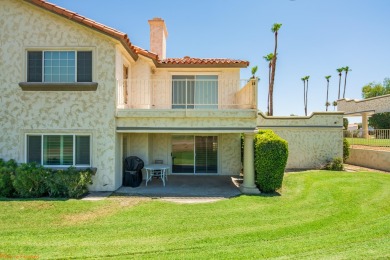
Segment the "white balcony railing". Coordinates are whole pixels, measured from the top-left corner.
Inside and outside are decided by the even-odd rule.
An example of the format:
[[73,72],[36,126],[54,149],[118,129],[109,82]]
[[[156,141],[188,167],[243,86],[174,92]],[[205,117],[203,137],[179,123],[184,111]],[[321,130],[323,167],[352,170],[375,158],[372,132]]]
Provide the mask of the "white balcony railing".
[[127,80],[117,80],[117,108],[120,109],[257,109],[257,80],[191,80],[187,79],[161,80],[148,80],[131,79]]

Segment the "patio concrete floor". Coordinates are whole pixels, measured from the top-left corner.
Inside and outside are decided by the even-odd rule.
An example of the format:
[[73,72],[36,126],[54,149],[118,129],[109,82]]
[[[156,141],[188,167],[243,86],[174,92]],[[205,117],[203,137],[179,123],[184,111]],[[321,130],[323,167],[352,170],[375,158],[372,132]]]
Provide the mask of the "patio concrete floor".
[[131,188],[133,187],[121,187],[113,194],[120,194],[132,196],[140,196],[164,198],[229,198],[241,195],[241,193],[237,186],[239,181],[237,178],[230,176],[209,176],[187,175],[169,175],[165,187],[160,179],[152,179],[152,181],[148,182],[148,186],[145,186],[145,181],[143,181],[139,187]]

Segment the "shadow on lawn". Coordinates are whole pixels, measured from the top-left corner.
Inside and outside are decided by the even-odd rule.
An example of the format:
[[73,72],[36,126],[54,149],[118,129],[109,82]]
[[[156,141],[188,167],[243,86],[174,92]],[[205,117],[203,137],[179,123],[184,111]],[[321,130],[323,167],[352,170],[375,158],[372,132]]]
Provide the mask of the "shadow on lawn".
[[283,196],[278,192],[273,192],[271,193],[261,193],[257,196],[266,197],[276,197]]
[[68,198],[57,198],[47,197],[29,198],[18,198],[16,197],[12,198],[4,197],[0,197],[0,202],[18,202],[35,201],[67,201],[70,199]]

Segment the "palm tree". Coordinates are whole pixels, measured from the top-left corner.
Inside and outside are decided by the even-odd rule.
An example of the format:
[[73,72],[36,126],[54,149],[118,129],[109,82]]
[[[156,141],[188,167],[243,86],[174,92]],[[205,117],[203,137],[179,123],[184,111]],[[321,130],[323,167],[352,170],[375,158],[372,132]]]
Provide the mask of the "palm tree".
[[305,78],[306,82],[306,101],[305,112],[306,117],[307,115],[307,111],[308,99],[307,94],[308,96],[308,83],[310,76],[306,76]]
[[258,66],[254,66],[253,68],[252,66],[251,72],[253,80],[255,77],[255,75],[258,69]]
[[325,104],[326,108],[326,111],[328,111],[328,107],[331,105],[330,102],[326,102]]
[[338,95],[338,99],[340,99],[340,94],[341,80],[342,73],[344,70],[343,66],[342,68],[338,68],[337,71],[339,74],[338,73],[339,77],[339,82]]
[[301,80],[303,81],[304,89],[304,110],[306,110],[306,81],[305,77],[302,77]]
[[337,101],[333,101],[334,110],[335,112],[335,108],[337,105]]
[[270,90],[271,72],[272,63],[273,57],[274,56],[273,53],[269,53],[268,55],[262,57],[268,62],[269,66],[269,88],[268,92],[267,107],[267,115],[269,115],[269,106],[270,94],[269,90]]
[[306,76],[300,79],[303,81],[304,85],[304,106],[305,116],[307,116],[307,106],[308,102],[307,98],[308,90],[308,81],[310,77],[311,76]]
[[273,95],[274,83],[276,66],[277,52],[277,43],[278,31],[282,25],[283,24],[274,23],[271,29],[271,30],[274,34],[275,38],[275,42],[274,53],[273,57],[272,62],[271,79],[269,87],[269,115],[272,116],[273,114]]
[[347,79],[347,75],[349,71],[351,71],[348,66],[347,66],[343,68],[345,72],[345,80],[344,85],[343,98],[345,98],[346,85]]
[[328,101],[329,84],[329,80],[331,77],[331,75],[327,75],[329,76],[325,76],[325,78],[327,81],[327,91],[326,98],[326,102],[325,107],[326,105],[326,111],[328,111],[328,107],[330,104]]

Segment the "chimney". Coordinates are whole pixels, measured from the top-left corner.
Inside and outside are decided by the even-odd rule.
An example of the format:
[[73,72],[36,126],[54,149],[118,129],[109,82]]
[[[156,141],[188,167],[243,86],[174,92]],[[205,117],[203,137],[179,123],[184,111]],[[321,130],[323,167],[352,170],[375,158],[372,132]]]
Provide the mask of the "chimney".
[[166,26],[164,20],[160,18],[152,18],[154,19],[148,21],[150,26],[150,51],[156,53],[159,57],[161,59],[165,59],[166,57],[166,40],[168,36],[168,34]]

